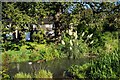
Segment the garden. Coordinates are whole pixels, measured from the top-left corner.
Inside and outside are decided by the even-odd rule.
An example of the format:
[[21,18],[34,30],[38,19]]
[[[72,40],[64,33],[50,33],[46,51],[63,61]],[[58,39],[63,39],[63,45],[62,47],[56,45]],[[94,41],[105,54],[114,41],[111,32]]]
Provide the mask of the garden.
[[[1,60],[1,69],[0,73],[2,76],[2,80],[11,80],[22,79],[29,80],[52,79],[73,79],[77,80],[84,79],[96,80],[101,79],[113,79],[120,80],[120,59],[119,40],[120,32],[119,34],[120,18],[119,10],[120,6],[120,1],[116,2],[110,2],[112,3],[104,2],[99,3],[89,2],[83,2],[85,3],[79,2],[75,3],[71,2],[41,2],[1,2],[2,9],[2,13],[1,30],[2,30],[1,35],[1,52],[0,56]],[[51,25],[53,25],[52,27],[51,29]]]

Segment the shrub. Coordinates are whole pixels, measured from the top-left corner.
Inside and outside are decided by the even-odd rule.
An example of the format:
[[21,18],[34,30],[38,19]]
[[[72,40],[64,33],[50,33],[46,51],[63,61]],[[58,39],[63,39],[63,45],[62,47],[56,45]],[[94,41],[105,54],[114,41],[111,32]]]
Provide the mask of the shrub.
[[20,72],[18,73],[13,77],[16,78],[29,78],[29,80],[32,80],[32,78],[30,74],[22,73],[24,72]]
[[54,45],[50,44],[51,45],[47,45],[39,44],[41,45],[36,45],[35,50],[36,50],[36,54],[38,54],[40,59],[48,60],[52,60],[56,58],[59,58],[60,55],[57,49],[56,49]]
[[[65,35],[64,33],[64,37],[62,41],[63,46],[62,46],[64,54],[65,52],[66,54],[68,57],[68,58],[72,58],[76,59],[81,58],[81,56],[89,52],[88,45],[84,42],[82,38],[78,39],[77,38],[77,32],[71,32],[75,35],[70,35],[66,33]],[[63,45],[63,43],[64,43],[64,44]]]
[[44,55],[44,59],[48,60],[52,60],[56,58],[59,58],[60,55],[58,51],[55,47],[56,46],[51,45],[47,46],[45,53],[46,52]]
[[90,63],[87,63],[81,66],[77,65],[72,65],[68,70],[64,72],[64,76],[67,76],[72,77],[78,79],[82,78],[86,78],[86,71],[90,65]]
[[5,42],[7,43],[2,43],[1,45],[4,50],[2,51],[14,50],[19,50],[20,49],[20,45],[10,42]]
[[[8,70],[7,69],[4,69],[2,68],[2,71],[0,71],[0,74],[1,75],[0,78],[1,80],[9,80],[10,79],[10,76],[7,73]],[[2,67],[3,67],[3,66]],[[1,79],[2,78],[2,79]]]
[[40,31],[34,32],[32,36],[33,41],[39,43],[46,43],[45,37],[44,30],[40,28]]
[[60,56],[60,54],[58,53],[60,53],[56,48],[55,46],[51,44],[52,45],[38,44],[37,45],[33,43],[32,44],[30,43],[32,46],[36,45],[34,48],[34,50],[29,49],[28,51],[28,49],[24,49],[25,46],[24,46],[19,50],[18,51],[10,50],[7,51],[2,53],[3,58],[5,58],[7,54],[7,57],[10,57],[5,59],[9,59],[10,62],[18,62],[31,61],[35,61],[43,59],[41,60],[45,59],[43,60],[52,60],[56,58],[59,58]]
[[53,76],[53,74],[49,71],[43,70],[39,70],[38,73],[35,74],[35,78],[52,78]]
[[112,53],[106,53],[102,54],[100,58],[96,60],[91,62],[92,66],[91,66],[89,71],[88,72],[90,71],[90,73],[89,77],[92,78],[116,78],[120,77],[120,66],[119,61],[120,63],[120,57],[117,51],[116,51]]
[[[17,51],[11,50],[13,51],[10,50],[2,53],[2,57],[3,59],[7,59],[7,61],[12,62],[22,62],[30,60],[29,59],[29,55],[30,57],[31,51],[29,50],[21,50]],[[8,58],[6,58],[6,57],[7,54],[7,57],[10,57]]]
[[43,56],[38,52],[40,51],[34,51],[36,50],[32,51],[32,52],[29,57],[30,62],[31,61],[35,61],[43,59]]
[[86,78],[93,79],[108,78],[120,78],[120,53],[119,55],[118,51],[114,51],[113,53],[102,53],[98,59],[93,60],[89,63],[82,65],[83,66],[75,65],[72,66],[65,72],[70,74],[68,75],[71,76],[75,78]]

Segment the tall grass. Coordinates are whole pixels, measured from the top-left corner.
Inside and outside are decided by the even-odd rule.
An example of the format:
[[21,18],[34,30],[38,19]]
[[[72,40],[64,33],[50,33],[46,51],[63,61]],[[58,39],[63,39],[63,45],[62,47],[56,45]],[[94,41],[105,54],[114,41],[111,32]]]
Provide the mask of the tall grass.
[[[92,61],[88,64],[90,65],[86,65],[89,63],[83,65],[82,66],[78,65],[74,65],[70,67],[67,71],[68,73],[73,74],[71,75],[75,78],[80,78],[78,79],[82,78],[97,79],[102,79],[100,78],[105,79],[112,78],[116,79],[120,78],[120,55],[118,50],[113,51],[115,52],[109,53],[101,53],[100,57],[94,60],[90,60]],[[87,66],[85,67],[84,65],[85,65]]]

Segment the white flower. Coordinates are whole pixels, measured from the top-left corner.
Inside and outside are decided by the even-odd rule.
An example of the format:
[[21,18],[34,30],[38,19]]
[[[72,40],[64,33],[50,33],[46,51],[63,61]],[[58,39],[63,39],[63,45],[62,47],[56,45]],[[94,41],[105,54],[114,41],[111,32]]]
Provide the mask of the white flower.
[[65,45],[65,43],[62,39],[61,43],[64,45]]
[[75,34],[77,33],[73,32],[74,37],[77,35]]
[[88,37],[90,38],[94,35],[92,34]]
[[85,33],[84,31],[82,34],[82,38],[85,34]]
[[70,45],[73,46],[72,40],[70,40]]
[[69,35],[72,35],[72,31],[70,29],[69,31]]
[[88,40],[89,36],[89,34],[87,37]]
[[70,50],[72,50],[72,47],[70,47]]
[[30,10],[32,9],[27,9]]
[[73,39],[73,42],[75,42],[75,39]]
[[79,37],[76,35],[75,38],[76,39]]
[[74,32],[77,34],[77,31]]
[[73,30],[73,26],[71,24],[71,30]]
[[94,41],[91,41],[90,44],[93,44]]
[[91,34],[86,37],[89,38],[90,38],[94,35],[92,34]]
[[74,36],[76,40],[78,36],[77,37],[77,32],[78,31],[74,32]]
[[77,44],[78,46],[78,41]]
[[66,30],[66,34],[67,33],[70,31]]

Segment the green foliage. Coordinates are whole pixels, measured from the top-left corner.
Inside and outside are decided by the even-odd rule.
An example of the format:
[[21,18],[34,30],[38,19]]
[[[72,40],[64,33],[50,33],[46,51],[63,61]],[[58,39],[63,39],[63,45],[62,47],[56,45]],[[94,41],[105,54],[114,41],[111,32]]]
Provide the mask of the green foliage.
[[91,65],[89,72],[90,70],[90,74],[89,77],[94,78],[116,78],[120,77],[119,73],[120,75],[120,66],[119,62],[120,60],[119,53],[116,51],[112,53],[106,53],[102,54],[100,58],[97,60],[91,62],[92,66]]
[[[54,45],[46,45],[46,48],[44,52],[42,49],[39,51],[42,51],[43,57],[43,59],[48,60],[52,60],[56,58],[59,58],[60,57],[60,53],[58,51],[55,47]],[[41,54],[41,53],[40,52],[40,54]],[[44,54],[43,55],[43,53],[44,53]]]
[[84,55],[89,52],[89,48],[87,44],[82,40],[84,39],[80,39],[79,41],[78,39],[78,48],[79,46],[78,50],[79,48],[79,53],[83,54]]
[[0,76],[1,74],[2,78],[1,80],[10,79],[10,76],[5,72],[9,71],[6,69],[2,69],[2,71],[0,71]]
[[[1,30],[2,30],[0,39],[2,43],[1,45],[2,47],[2,51],[3,51],[1,55],[3,59],[2,60],[3,64],[7,65],[8,63],[13,62],[33,61],[42,60],[46,60],[46,61],[55,59],[56,58],[62,58],[67,56],[69,58],[80,58],[86,55],[86,53],[89,54],[98,54],[98,58],[93,61],[89,64],[86,64],[82,66],[76,65],[71,67],[68,71],[69,72],[77,78],[113,78],[120,77],[120,57],[119,53],[114,50],[118,49],[118,37],[117,29],[120,25],[119,18],[120,18],[119,9],[120,6],[113,3],[108,3],[104,2],[100,3],[68,3],[64,2],[54,3],[47,3],[37,2],[23,3],[3,2],[2,5],[3,6],[2,13],[2,21]],[[32,32],[32,28],[31,24],[37,24],[37,26],[39,22],[43,22],[44,17],[49,17],[49,16],[53,18],[54,27],[55,37],[58,38],[57,34],[66,31],[63,35],[65,36],[59,36],[62,37],[62,44],[56,45],[52,44],[48,44],[45,42],[47,42],[44,34],[44,30],[40,29],[37,27],[40,31],[36,32],[38,33],[33,33],[32,38],[33,38],[33,42],[25,42],[25,36],[24,34],[25,30],[23,29],[28,29],[28,31]],[[11,37],[6,38],[6,34],[13,32],[17,27],[22,36],[22,40],[18,41],[14,40],[13,41]],[[44,71],[40,71],[37,77],[39,77],[39,75],[46,76],[47,73],[52,74],[48,72]],[[8,76],[3,70],[3,76],[6,78],[10,77]],[[7,28],[6,26],[11,23],[11,27]],[[25,25],[30,24],[30,27]],[[87,8],[88,4],[90,6]],[[23,77],[23,75],[25,74],[21,73]],[[43,75],[41,74],[44,73]]]
[[37,51],[32,51],[32,52],[29,56],[29,61],[34,61],[41,60],[45,59],[43,57],[43,55],[42,55]]
[[68,70],[64,72],[64,77],[65,75],[71,77],[72,77],[72,76],[77,79],[83,78],[87,78],[86,75],[86,71],[89,67],[91,64],[89,63],[87,63],[81,66],[77,65],[72,65]]
[[98,59],[92,60],[90,61],[92,62],[82,65],[83,66],[75,65],[71,66],[65,73],[66,76],[70,76],[70,77],[74,76],[73,77],[78,79],[83,78],[95,79],[106,78],[119,78],[120,76],[120,63],[119,65],[120,59],[119,52],[117,51],[112,52],[114,53],[102,53]]
[[94,42],[91,44],[89,44],[89,49],[90,53],[98,54],[107,53],[111,53],[117,49],[118,49],[118,32],[111,32],[113,33],[109,32],[105,32],[105,33],[100,34],[98,38],[97,35],[94,35],[93,38]]
[[[23,50],[17,51],[11,50],[13,51],[8,50],[10,51],[4,52],[3,51],[2,56],[3,60],[4,58],[9,60],[6,61],[13,62],[20,62],[29,61],[29,56],[31,52],[28,50]],[[5,57],[7,54],[8,58]]]
[[105,46],[104,47],[106,51],[110,52],[110,53],[115,50],[118,49],[118,42],[117,35],[118,37],[117,33],[119,32],[112,32],[114,33],[106,32],[105,35],[104,33],[102,37],[101,35],[103,42],[104,40]]
[[34,42],[41,43],[46,43],[45,36],[45,34],[43,33],[45,33],[43,29],[39,29],[41,30],[36,33],[36,32],[33,33],[32,38]]
[[63,44],[63,48],[64,54],[65,52],[69,59],[70,58],[74,58],[75,59],[83,57],[81,56],[84,55],[89,52],[88,45],[86,43],[80,36],[79,40],[78,37],[77,31],[72,31],[74,30],[70,31],[72,30],[68,30],[68,33],[65,33],[63,37],[62,44]]
[[[55,46],[54,45],[54,44],[49,45],[41,44],[31,43],[27,43],[30,45],[25,45],[20,47],[20,50],[16,51],[12,50],[9,50],[1,53],[3,54],[1,55],[3,58],[4,59],[8,59],[5,61],[14,62],[19,62],[30,61],[45,60],[52,60],[56,58],[60,58],[62,54],[61,54],[59,50],[57,50]],[[31,48],[34,47],[34,49]],[[4,60],[3,61],[4,63]]]
[[42,78],[53,78],[53,74],[49,71],[44,70],[40,70],[37,72],[33,75],[32,75],[28,73],[18,72],[20,73],[15,74],[14,78],[17,79],[17,78],[24,79],[22,78],[32,80],[32,78],[37,78],[35,79],[39,78],[37,79]]
[[23,78],[27,79],[28,78],[30,80],[32,80],[32,78],[30,74],[22,73],[24,72],[20,72],[16,74],[15,74],[14,78]]
[[20,46],[16,44],[13,43],[13,45],[11,42],[8,42],[0,44],[2,45],[3,51],[12,50],[19,50],[20,48]]
[[43,70],[39,70],[38,73],[35,74],[35,78],[53,78],[53,74],[49,71]]
[[10,58],[8,54],[6,53],[4,53],[4,56],[1,52],[0,56],[2,59],[1,60],[3,61],[0,62],[2,65],[0,67],[1,71],[0,72],[1,77],[2,75],[2,80],[6,79],[10,79],[10,77],[7,72],[8,72],[9,68],[8,65],[9,67]]

